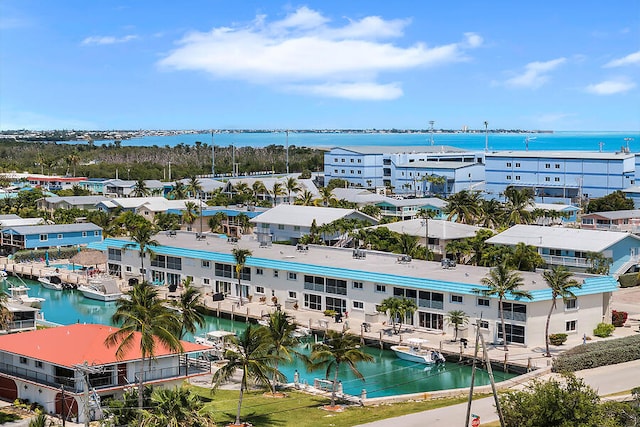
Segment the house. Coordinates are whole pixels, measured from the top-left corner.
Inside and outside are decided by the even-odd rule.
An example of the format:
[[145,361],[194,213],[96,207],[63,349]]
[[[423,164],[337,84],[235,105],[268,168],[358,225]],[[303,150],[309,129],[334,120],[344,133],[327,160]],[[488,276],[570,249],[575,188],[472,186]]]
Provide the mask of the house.
[[[298,196],[306,191],[310,193],[313,198],[318,198],[320,194],[317,187],[312,179],[299,179],[297,174],[286,176],[258,176],[235,178],[229,179],[223,191],[229,194],[235,193],[238,185],[242,184],[247,185],[250,190],[256,182],[262,182],[268,192],[256,195],[258,199],[270,201],[274,205],[285,203],[293,203]],[[289,178],[294,178],[300,191],[294,191],[289,195],[286,185]],[[273,195],[273,189],[277,182],[282,188],[282,194],[277,197]]]
[[7,227],[0,230],[0,248],[7,253],[14,253],[17,251],[27,249],[42,249],[69,246],[75,246],[86,245],[92,242],[98,242],[102,240],[102,228],[92,223],[80,223],[76,224],[62,224],[21,226]]
[[640,252],[640,237],[629,233],[558,227],[546,227],[531,225],[515,225],[507,230],[486,240],[488,244],[514,246],[521,242],[536,247],[548,266],[561,265],[579,271],[585,271],[593,266],[589,257],[589,253],[596,253],[611,259],[610,273],[616,276],[626,272],[638,263]]
[[[131,197],[138,182],[134,180],[129,180],[114,179],[103,182],[103,194],[112,197]],[[146,188],[153,194],[162,194],[165,184],[158,180],[144,180]]]
[[26,179],[30,185],[51,191],[56,191],[60,190],[71,189],[75,186],[79,185],[79,183],[87,179],[84,177],[64,177],[52,175],[33,174],[29,174]]
[[[186,224],[181,220],[181,229],[188,231],[196,231],[200,233],[209,231],[216,232],[220,232],[228,236],[237,237],[247,233],[247,229],[252,227],[251,223],[247,224],[242,217],[243,216],[248,220],[256,217],[262,213],[268,210],[268,208],[263,208],[250,205],[246,206],[232,206],[224,207],[220,206],[203,208],[201,216],[198,211],[193,224]],[[220,230],[210,230],[209,221],[212,217],[220,217]],[[166,213],[172,213],[180,216],[184,213],[184,209],[170,209]]]
[[6,331],[0,331],[0,333],[12,333],[36,330],[36,321],[40,309],[10,301],[7,301],[3,303],[12,316],[11,320],[7,326]]
[[[298,308],[321,313],[325,310],[348,311],[350,328],[357,331],[362,322],[381,323],[390,321],[386,315],[378,313],[376,307],[386,298],[395,296],[411,299],[416,303],[417,311],[403,322],[415,328],[439,334],[453,334],[453,329],[445,320],[448,311],[462,310],[478,323],[488,342],[497,342],[503,337],[497,298],[478,295],[474,290],[483,288],[482,280],[489,272],[490,268],[462,265],[444,265],[440,262],[402,259],[400,263],[397,254],[314,245],[261,245],[260,241],[243,239],[230,245],[226,239],[215,238],[200,240],[195,238],[196,233],[177,232],[174,237],[161,233],[155,236],[154,256],[146,262],[148,280],[155,279],[177,282],[189,276],[206,293],[212,293],[234,301],[244,298],[275,297],[286,308]],[[610,316],[611,295],[619,287],[612,276],[598,276],[575,273],[573,277],[583,285],[574,291],[576,297],[558,305],[551,318],[550,332],[563,332],[580,337],[584,334],[590,335],[597,324]],[[521,272],[525,290],[532,292],[533,300],[521,299],[508,295],[502,306],[507,326],[505,333],[508,342],[529,347],[544,346],[545,321],[551,304],[552,294],[540,272]],[[108,252],[109,270],[122,272],[124,279],[139,272],[140,258],[136,249],[123,250],[130,240],[124,239],[107,239],[90,247]],[[235,247],[250,250],[239,279],[235,275],[236,263],[232,251]]]
[[107,198],[103,196],[67,196],[61,197],[58,196],[54,197],[45,197],[37,200],[36,203],[38,209],[53,213],[56,209],[73,209],[73,208],[90,211],[97,210],[96,205],[101,202],[107,200]]
[[418,237],[418,244],[425,246],[426,235],[428,232],[429,249],[435,256],[434,260],[440,260],[446,257],[446,245],[451,242],[474,237],[478,231],[483,228],[470,225],[443,220],[428,219],[428,229],[425,223],[425,219],[410,219],[412,220],[399,221],[376,226],[371,228],[385,227],[392,231],[402,234],[405,233],[412,236]]
[[[350,186],[376,190],[380,188],[391,188],[397,193],[417,196],[418,194],[437,193],[445,195],[465,189],[480,189],[484,180],[484,152],[472,152],[448,146],[424,146],[394,146],[334,147],[324,155],[325,182],[335,179],[347,180]],[[432,186],[430,180],[436,176],[444,182]]]
[[431,211],[435,214],[434,218],[444,219],[446,216],[443,212],[448,202],[441,199],[433,197],[427,198],[396,198],[386,197],[383,201],[377,203],[374,205],[380,208],[380,215],[383,217],[389,217],[396,218],[400,220],[406,220],[416,218],[421,210]]
[[574,223],[577,221],[577,216],[581,209],[577,206],[558,203],[534,203],[533,205],[525,208],[528,212],[543,212],[544,214],[535,218],[535,225],[556,225]]
[[640,231],[640,210],[636,209],[637,210],[626,210],[602,212],[596,212],[582,215],[581,220],[581,229],[590,229],[639,233]]
[[[182,354],[172,352],[156,339],[154,358],[141,365],[140,334],[136,332],[132,344],[121,357],[116,357],[116,347],[107,347],[104,343],[106,338],[118,329],[110,326],[90,324],[76,324],[37,330],[23,333],[0,336],[0,397],[9,401],[21,399],[42,404],[45,413],[63,414],[80,422],[101,418],[99,400],[110,397],[121,397],[125,390],[135,385],[142,371],[145,384],[150,384],[156,387],[178,387],[185,379],[210,373],[210,369],[203,369],[201,365],[194,364],[194,359],[189,356],[205,351],[210,348],[181,340],[184,351]],[[85,412],[87,406],[90,412]]]
[[[293,205],[279,205],[270,209],[249,221],[254,224],[254,231],[258,240],[264,244],[269,244],[273,242],[287,242],[296,243],[301,237],[310,233],[313,222],[319,227],[340,219],[355,219],[367,221],[371,224],[378,224],[376,219],[354,209],[349,209]],[[340,233],[336,231],[324,236],[326,241],[337,238]]]
[[39,225],[44,224],[45,220],[42,218],[21,218],[20,216],[13,214],[9,214],[5,215],[0,215],[0,228],[3,228],[16,226]]
[[536,201],[551,203],[558,202],[569,204],[578,204],[584,199],[603,197],[617,190],[622,190],[634,184],[635,180],[635,155],[625,151],[617,152],[553,151],[498,151],[486,153],[485,157],[486,171],[486,181],[485,190],[491,198],[499,198],[508,186],[513,186],[519,189],[530,189],[536,197]]
[[152,222],[157,213],[165,213],[171,210],[184,210],[187,202],[194,202],[196,206],[204,208],[207,205],[202,201],[194,199],[176,200],[169,200],[160,196],[151,197],[127,197],[110,199],[100,202],[96,205],[97,209],[106,212],[111,212],[118,209],[125,212],[128,211],[141,215]]
[[364,206],[375,205],[386,200],[386,196],[378,194],[366,189],[360,188],[338,188],[340,187],[332,189],[332,194],[336,200],[344,200],[350,203],[354,203],[359,208]]

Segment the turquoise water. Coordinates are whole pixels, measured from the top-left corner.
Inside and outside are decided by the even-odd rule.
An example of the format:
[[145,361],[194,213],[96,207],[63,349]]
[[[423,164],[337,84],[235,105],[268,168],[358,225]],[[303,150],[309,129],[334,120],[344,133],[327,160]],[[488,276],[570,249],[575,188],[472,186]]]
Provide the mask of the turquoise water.
[[81,270],[83,267],[81,265],[69,264],[51,264],[50,267],[54,268],[70,270],[72,271],[77,270]]
[[[392,351],[368,347],[364,349],[375,358],[375,363],[362,363],[357,366],[365,378],[364,382],[356,378],[346,366],[341,367],[340,377],[345,393],[359,396],[362,389],[366,389],[368,397],[378,397],[402,394],[426,392],[447,389],[468,387],[470,383],[470,375],[471,371],[469,367],[447,362],[444,367],[433,367],[425,369],[425,365],[410,362],[398,359]],[[84,298],[80,292],[75,290],[57,291],[46,289],[35,281],[23,280],[30,288],[29,295],[45,298],[41,309],[47,321],[65,325],[76,323],[93,323],[111,325],[111,317],[115,310],[115,302],[102,302]],[[308,372],[299,357],[290,364],[280,367],[289,382],[293,382],[294,372],[299,371],[300,381],[313,385],[314,378],[324,378],[324,371]],[[198,335],[210,330],[222,330],[240,332],[246,328],[246,323],[206,316],[206,326],[197,332]],[[485,371],[479,369],[476,373],[476,385],[490,384]],[[310,337],[307,343],[301,345],[300,351],[308,353],[315,337]],[[493,372],[497,382],[515,375]],[[6,281],[19,284],[19,279],[9,277]]]
[[[628,143],[624,138],[634,138],[628,142],[631,152],[640,152],[640,131],[623,132],[564,132],[529,134],[529,150],[579,150],[596,151],[600,150],[600,142],[604,143],[602,150],[608,152],[617,151]],[[414,134],[372,134],[350,133],[298,133],[290,132],[288,139],[289,146],[312,147],[356,146],[424,146],[430,144],[430,133]],[[214,135],[213,140],[215,146],[228,146],[232,144],[238,147],[246,146],[259,147],[270,145],[285,145],[287,141],[285,133],[241,133],[235,134],[223,133]],[[153,136],[123,140],[122,146],[174,146],[181,143],[191,145],[198,141],[209,144],[213,141],[210,133],[167,136]],[[478,133],[434,133],[434,144],[439,145],[448,145],[471,150],[485,150],[485,136],[483,131]],[[525,134],[488,133],[489,150],[525,150]],[[113,143],[113,141],[96,141],[96,145]]]

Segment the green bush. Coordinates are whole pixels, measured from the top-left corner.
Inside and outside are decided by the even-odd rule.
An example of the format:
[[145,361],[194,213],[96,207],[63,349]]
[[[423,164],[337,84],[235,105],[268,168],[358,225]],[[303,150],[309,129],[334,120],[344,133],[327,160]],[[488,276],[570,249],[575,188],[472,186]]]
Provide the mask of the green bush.
[[332,317],[336,316],[337,312],[334,310],[325,310],[323,314],[326,316],[331,317]]
[[563,344],[567,339],[567,334],[563,333],[557,333],[555,334],[550,334],[549,337],[549,342],[553,345],[554,345],[558,346]]
[[603,323],[599,323],[593,332],[594,335],[602,338],[611,336],[611,335],[615,329],[615,326],[611,324]]
[[627,274],[622,274],[618,279],[621,288],[624,288],[638,286],[640,283],[639,278],[640,280],[639,274],[637,273],[625,273]]
[[580,345],[569,350],[557,357],[553,363],[553,371],[557,372],[574,371],[627,362],[640,359],[640,334],[627,337],[597,342]]

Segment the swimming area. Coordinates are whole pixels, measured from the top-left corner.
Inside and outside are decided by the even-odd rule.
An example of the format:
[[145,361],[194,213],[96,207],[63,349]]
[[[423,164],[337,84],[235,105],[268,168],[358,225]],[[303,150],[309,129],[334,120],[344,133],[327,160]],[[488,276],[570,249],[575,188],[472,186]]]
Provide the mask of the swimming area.
[[[615,152],[628,145],[631,152],[640,152],[640,130],[627,132],[565,132],[543,133],[488,133],[488,146],[490,151],[501,150],[526,150],[528,141],[528,149],[533,151],[544,150],[571,150],[600,151],[602,142],[602,151]],[[289,146],[325,148],[340,146],[431,146],[431,133],[353,133],[289,132],[288,141]],[[122,146],[175,146],[179,144],[194,145],[198,141],[202,143],[222,147],[233,145],[237,147],[264,147],[270,145],[287,145],[287,135],[283,132],[271,132],[269,133],[217,133],[212,136],[210,133],[163,136],[149,136],[122,140]],[[433,133],[434,145],[445,145],[472,150],[485,150],[485,132],[469,133]],[[97,145],[114,143],[106,141],[94,141]]]
[[[345,394],[360,396],[362,389],[366,389],[368,398],[435,391],[439,390],[468,387],[470,383],[471,370],[469,366],[447,362],[445,366],[427,368],[423,365],[398,359],[392,351],[369,347],[364,349],[375,358],[375,363],[362,363],[357,366],[365,378],[364,382],[356,378],[346,365],[341,367],[340,376]],[[41,309],[47,321],[64,325],[79,323],[90,323],[112,325],[111,319],[116,307],[116,302],[103,302],[87,299],[77,290],[56,291],[47,289],[35,281],[23,280],[30,289],[29,295],[45,298]],[[301,382],[313,385],[314,378],[324,378],[324,371],[307,372],[306,368],[300,358],[294,358],[294,362],[280,367],[289,382],[293,381],[295,370],[299,372]],[[199,335],[211,330],[224,330],[239,333],[247,327],[245,323],[205,315],[206,325],[195,334]],[[479,368],[476,372],[475,385],[489,385],[488,373]],[[498,371],[494,371],[496,382],[516,376]],[[308,354],[312,343],[315,337],[309,337],[308,341],[301,346],[300,351]],[[19,279],[9,277],[6,282],[20,284]]]

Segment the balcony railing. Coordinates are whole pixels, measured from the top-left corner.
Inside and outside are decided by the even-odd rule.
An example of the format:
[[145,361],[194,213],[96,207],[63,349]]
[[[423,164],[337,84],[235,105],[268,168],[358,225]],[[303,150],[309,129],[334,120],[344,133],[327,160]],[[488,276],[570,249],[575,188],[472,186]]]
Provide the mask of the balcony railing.
[[418,306],[421,307],[437,309],[443,309],[443,301],[438,301],[423,299],[418,299]]
[[548,255],[542,254],[541,256],[547,264],[554,265],[560,265],[573,267],[586,268],[590,267],[591,263],[584,258],[571,257],[565,256],[560,256]]
[[512,320],[525,322],[526,320],[526,313],[516,312],[505,310],[503,313],[505,321],[506,320]]

